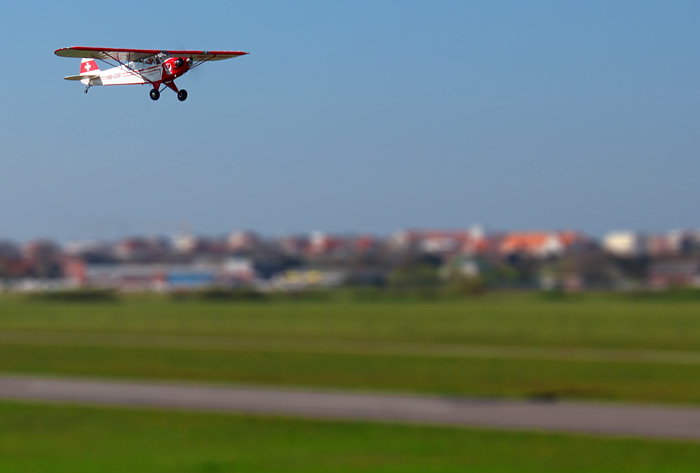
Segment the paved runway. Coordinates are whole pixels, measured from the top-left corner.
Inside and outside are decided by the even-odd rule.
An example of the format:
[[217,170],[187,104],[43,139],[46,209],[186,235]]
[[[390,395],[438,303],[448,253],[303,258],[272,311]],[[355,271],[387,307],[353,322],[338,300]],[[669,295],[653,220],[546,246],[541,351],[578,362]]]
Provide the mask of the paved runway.
[[613,435],[700,440],[700,408],[557,402],[537,402],[399,395],[352,393],[325,391],[256,388],[146,382],[121,382],[83,379],[39,378],[16,376],[0,376],[0,399],[27,400],[98,405],[125,406],[298,416],[313,418],[398,422],[479,427],[568,432]]

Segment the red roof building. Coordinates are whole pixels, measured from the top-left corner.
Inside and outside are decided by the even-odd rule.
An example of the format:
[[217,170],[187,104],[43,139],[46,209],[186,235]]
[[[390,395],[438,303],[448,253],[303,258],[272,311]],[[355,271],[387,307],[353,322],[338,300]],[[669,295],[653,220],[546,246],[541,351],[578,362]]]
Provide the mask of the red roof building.
[[571,249],[578,244],[584,243],[588,239],[579,232],[569,231],[558,232],[515,232],[506,234],[500,242],[498,247],[499,251],[502,255],[506,255],[519,253],[537,257],[556,256],[561,254]]

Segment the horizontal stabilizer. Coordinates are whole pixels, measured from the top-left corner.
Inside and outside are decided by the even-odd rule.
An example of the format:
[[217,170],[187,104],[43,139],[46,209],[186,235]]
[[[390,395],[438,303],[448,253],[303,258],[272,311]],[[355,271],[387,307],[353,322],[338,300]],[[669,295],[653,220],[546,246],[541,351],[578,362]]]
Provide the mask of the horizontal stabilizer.
[[85,75],[80,75],[68,76],[64,77],[65,80],[69,80],[78,81],[85,79],[95,79],[99,77],[99,75],[87,75],[83,74]]

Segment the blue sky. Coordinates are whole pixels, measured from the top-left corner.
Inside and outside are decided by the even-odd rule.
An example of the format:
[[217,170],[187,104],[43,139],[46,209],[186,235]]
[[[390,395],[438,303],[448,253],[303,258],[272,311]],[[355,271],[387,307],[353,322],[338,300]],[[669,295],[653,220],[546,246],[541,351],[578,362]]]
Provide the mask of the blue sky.
[[[52,2],[0,6],[0,38],[6,47],[0,118],[0,237],[21,240],[39,237],[62,239],[176,232],[184,228],[211,235],[249,228],[270,235],[312,231],[388,233],[399,228],[463,228],[477,222],[494,229],[572,228],[595,234],[622,228],[650,231],[699,226],[696,183],[700,169],[700,62],[698,58],[700,3],[688,1],[532,1],[371,1],[127,2],[118,3]],[[74,45],[147,48],[233,49],[252,52],[249,56],[204,66],[177,81],[190,95],[182,104],[167,90],[157,103],[149,100],[147,86],[94,88],[84,95],[80,84],[61,79],[77,72],[80,61],[53,56],[54,49]]]

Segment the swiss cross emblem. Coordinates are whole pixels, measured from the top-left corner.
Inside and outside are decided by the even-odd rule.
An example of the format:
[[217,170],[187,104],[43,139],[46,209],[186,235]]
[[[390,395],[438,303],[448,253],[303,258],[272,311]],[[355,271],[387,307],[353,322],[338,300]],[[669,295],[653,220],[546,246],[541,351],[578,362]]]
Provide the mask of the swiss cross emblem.
[[90,61],[83,62],[81,65],[81,73],[88,73],[93,70],[97,70],[97,66],[94,60],[90,60]]

